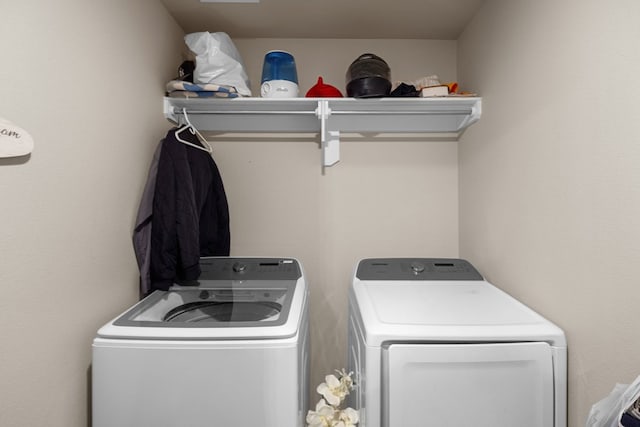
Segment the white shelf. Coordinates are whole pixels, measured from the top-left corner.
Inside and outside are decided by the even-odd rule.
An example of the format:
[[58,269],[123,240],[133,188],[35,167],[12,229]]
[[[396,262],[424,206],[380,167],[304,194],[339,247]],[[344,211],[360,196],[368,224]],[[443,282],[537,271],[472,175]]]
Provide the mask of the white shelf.
[[318,133],[323,151],[323,166],[331,166],[339,161],[340,132],[361,133],[436,133],[452,135],[456,138],[469,126],[479,120],[481,113],[481,97],[399,98],[372,98],[366,99],[344,98],[302,98],[280,99],[259,98],[207,99],[190,99],[165,97],[164,106],[165,117],[177,124],[184,124],[183,110],[187,114],[190,122],[200,131],[256,133]]

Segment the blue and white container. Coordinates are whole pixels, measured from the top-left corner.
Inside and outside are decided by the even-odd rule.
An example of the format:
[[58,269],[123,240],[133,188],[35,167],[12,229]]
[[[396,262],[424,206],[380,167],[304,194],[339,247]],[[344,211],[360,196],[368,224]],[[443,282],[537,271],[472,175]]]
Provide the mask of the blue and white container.
[[299,92],[296,65],[293,56],[287,52],[278,50],[268,51],[264,58],[263,68],[261,82],[261,96],[265,98],[292,98],[297,97]]

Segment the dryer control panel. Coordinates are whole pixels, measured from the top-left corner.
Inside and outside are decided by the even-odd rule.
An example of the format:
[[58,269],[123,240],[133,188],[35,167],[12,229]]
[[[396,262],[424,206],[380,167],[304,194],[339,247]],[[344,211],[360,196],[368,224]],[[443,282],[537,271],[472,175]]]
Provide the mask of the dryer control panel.
[[468,261],[461,259],[439,258],[373,258],[360,261],[356,273],[356,277],[361,280],[382,280],[387,281],[420,280],[433,280],[442,281],[447,280],[458,281],[483,280],[482,276]]

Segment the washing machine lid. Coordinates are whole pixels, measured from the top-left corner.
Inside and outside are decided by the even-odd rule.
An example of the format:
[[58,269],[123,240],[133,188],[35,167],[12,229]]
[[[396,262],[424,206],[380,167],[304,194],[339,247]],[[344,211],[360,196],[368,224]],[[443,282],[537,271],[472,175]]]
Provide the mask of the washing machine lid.
[[528,307],[483,279],[469,263],[463,260],[450,259],[370,259],[360,263],[356,271],[350,294],[350,305],[360,318],[367,344],[377,346],[390,342],[408,341],[437,342],[507,342],[542,341],[561,346],[566,345],[563,332],[556,326]]
[[98,336],[114,338],[162,339],[258,339],[291,337],[296,334],[307,303],[307,292],[299,263],[293,259],[249,258],[224,258],[208,257],[201,260],[201,274],[199,279],[189,285],[176,285],[167,291],[156,291],[98,331]]

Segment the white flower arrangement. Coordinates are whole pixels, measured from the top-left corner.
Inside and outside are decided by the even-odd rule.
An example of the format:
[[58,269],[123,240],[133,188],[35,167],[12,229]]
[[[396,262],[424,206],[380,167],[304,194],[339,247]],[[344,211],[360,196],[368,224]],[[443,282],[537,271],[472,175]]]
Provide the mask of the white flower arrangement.
[[340,410],[340,406],[346,397],[354,387],[353,381],[351,377],[352,372],[348,373],[344,369],[335,371],[337,375],[327,375],[324,382],[317,387],[317,392],[323,396],[316,405],[315,411],[309,410],[306,419],[309,427],[354,427],[359,421],[359,412],[349,407]]

